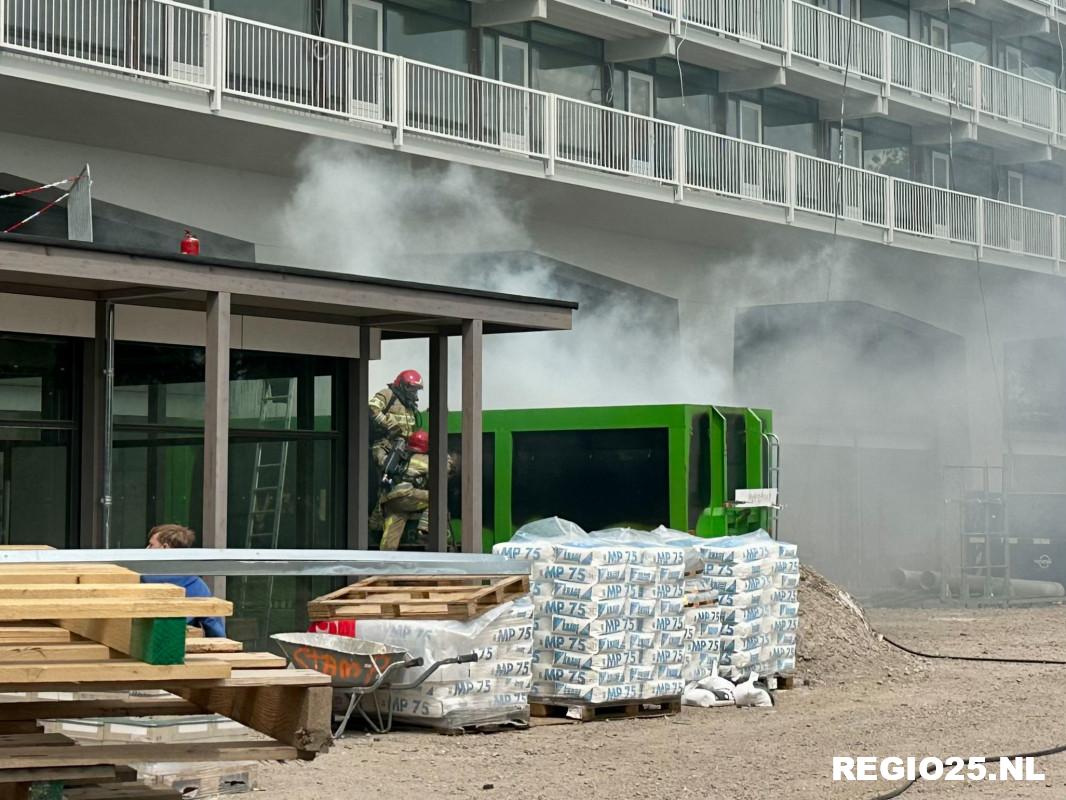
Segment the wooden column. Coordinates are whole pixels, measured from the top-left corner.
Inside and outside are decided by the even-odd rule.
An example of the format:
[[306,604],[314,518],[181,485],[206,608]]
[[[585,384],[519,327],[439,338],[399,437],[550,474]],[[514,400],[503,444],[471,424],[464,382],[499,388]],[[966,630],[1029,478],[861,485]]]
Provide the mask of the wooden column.
[[[203,499],[202,546],[209,548],[225,548],[227,544],[228,454],[230,397],[229,388],[231,297],[228,292],[209,292],[207,296],[205,380]],[[220,576],[209,581],[213,592],[220,597],[225,597],[225,578]]]
[[429,482],[430,504],[430,532],[429,549],[436,552],[446,552],[448,539],[448,516],[447,512],[448,490],[448,339],[447,335],[434,335],[429,338],[429,407],[430,463]]
[[464,320],[462,330],[462,429],[461,441],[462,453],[461,477],[462,551],[466,553],[477,553],[482,551],[482,356],[483,322],[479,320]]
[[347,476],[347,545],[348,549],[367,550],[369,545],[370,488],[368,484],[369,464],[369,369],[371,350],[371,329],[364,326],[359,329],[359,357],[349,361],[348,382]]

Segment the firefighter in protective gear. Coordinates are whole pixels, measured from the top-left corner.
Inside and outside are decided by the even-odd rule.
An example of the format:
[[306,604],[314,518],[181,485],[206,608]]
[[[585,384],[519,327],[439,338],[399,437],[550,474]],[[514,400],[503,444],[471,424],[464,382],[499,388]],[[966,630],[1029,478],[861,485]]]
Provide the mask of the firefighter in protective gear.
[[379,546],[379,550],[397,550],[408,522],[413,519],[419,519],[417,531],[421,537],[429,534],[429,494],[428,489],[429,463],[429,438],[427,432],[419,430],[411,433],[406,440],[406,462],[398,465],[393,476],[384,476],[392,484],[380,498],[380,508],[384,519],[382,535]]
[[379,469],[383,467],[393,443],[398,439],[404,440],[412,434],[418,425],[418,394],[423,388],[421,375],[414,369],[401,371],[394,381],[378,392],[369,400],[369,407],[371,422],[371,454]]

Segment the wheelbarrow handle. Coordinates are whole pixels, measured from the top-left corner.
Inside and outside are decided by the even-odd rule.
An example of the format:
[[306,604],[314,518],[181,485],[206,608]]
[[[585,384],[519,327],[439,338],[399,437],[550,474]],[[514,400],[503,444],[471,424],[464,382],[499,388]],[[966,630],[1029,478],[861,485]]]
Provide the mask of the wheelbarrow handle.
[[455,663],[459,664],[476,662],[479,660],[477,653],[468,653],[457,657]]
[[419,667],[423,666],[424,662],[424,658],[418,657],[413,659],[407,660],[404,664],[405,668],[412,668]]

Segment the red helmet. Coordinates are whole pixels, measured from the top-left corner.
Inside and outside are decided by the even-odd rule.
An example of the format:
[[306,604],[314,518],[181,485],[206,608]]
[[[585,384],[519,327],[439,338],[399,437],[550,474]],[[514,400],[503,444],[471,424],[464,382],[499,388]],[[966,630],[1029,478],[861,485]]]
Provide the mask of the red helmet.
[[407,440],[407,446],[410,451],[424,454],[429,452],[429,435],[427,431],[421,430],[417,430],[410,434]]
[[418,371],[411,369],[400,372],[394,381],[394,385],[403,385],[415,390],[421,390],[423,387],[422,377]]

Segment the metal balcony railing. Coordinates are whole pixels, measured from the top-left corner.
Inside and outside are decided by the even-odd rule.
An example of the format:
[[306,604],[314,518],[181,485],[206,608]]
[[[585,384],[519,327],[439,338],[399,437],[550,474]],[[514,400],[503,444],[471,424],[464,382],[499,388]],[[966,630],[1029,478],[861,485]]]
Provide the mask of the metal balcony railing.
[[[228,98],[374,128],[390,133],[397,145],[410,135],[541,162],[550,176],[560,163],[576,170],[620,176],[642,191],[664,187],[681,203],[695,195],[717,195],[784,212],[783,221],[795,221],[800,214],[835,218],[845,225],[879,229],[887,242],[906,234],[1053,261],[1057,270],[1065,259],[1066,217],[920,183],[748,141],[456,71],[236,17],[157,0],[0,0],[0,48],[203,90],[216,110]],[[971,63],[867,30],[870,38],[852,68],[930,96],[947,95],[963,106],[980,98],[981,109],[1045,129],[1064,101],[1036,86],[1001,79],[999,70],[986,82]],[[817,9],[801,25],[838,43],[840,29],[825,26]],[[925,67],[943,63],[954,77],[946,83],[928,80]],[[999,95],[1020,96],[1020,107],[997,105]],[[897,67],[901,58],[911,71],[900,77]],[[839,52],[826,55],[840,69]],[[768,4],[776,0],[741,0]],[[877,61],[873,53],[891,54]]]
[[675,6],[679,21],[684,24],[780,50],[786,50],[789,46],[786,30],[786,16],[790,0],[670,0]]
[[888,33],[880,29],[802,2],[792,2],[792,54],[820,64],[828,65],[844,72],[845,68],[856,76],[882,81],[886,78],[887,68],[885,56]]
[[1055,132],[1057,127],[1057,103],[1061,103],[1063,95],[1055,87],[983,64],[980,67],[980,109],[991,116],[1049,132]]

